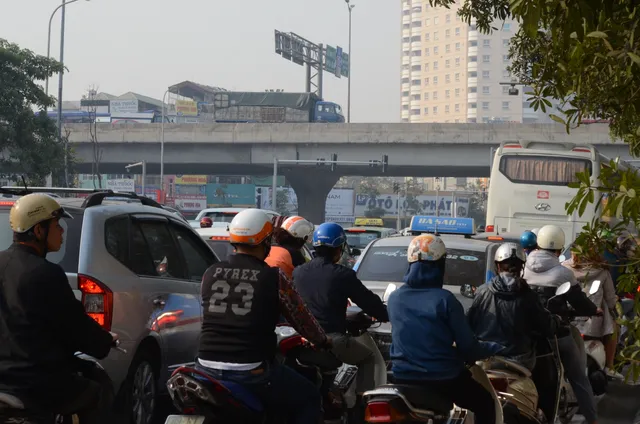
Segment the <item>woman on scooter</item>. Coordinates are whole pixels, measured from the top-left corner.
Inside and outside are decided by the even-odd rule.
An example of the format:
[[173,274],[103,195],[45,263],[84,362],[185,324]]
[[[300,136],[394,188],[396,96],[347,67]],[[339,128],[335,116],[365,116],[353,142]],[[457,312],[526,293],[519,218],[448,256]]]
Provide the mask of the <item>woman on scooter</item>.
[[440,238],[432,234],[424,234],[412,239],[407,252],[409,268],[404,278],[405,284],[391,294],[388,300],[388,309],[392,332],[392,344],[391,348],[392,370],[396,383],[422,386],[449,399],[458,406],[474,412],[476,424],[495,424],[495,409],[492,397],[472,376],[465,363],[487,358],[502,350],[503,346],[496,343],[478,341],[467,323],[462,305],[450,291],[443,289],[446,257],[446,246]]
[[606,367],[605,371],[609,377],[622,380],[623,376],[615,371],[614,366],[617,344],[615,336],[617,332],[615,320],[616,316],[615,307],[618,299],[616,293],[612,277],[604,259],[598,248],[593,246],[587,250],[591,253],[585,254],[583,249],[574,245],[571,249],[571,259],[565,261],[561,264],[571,270],[576,278],[582,285],[584,291],[588,293],[592,283],[597,280],[601,281],[600,287],[596,293],[590,296],[590,300],[603,312],[602,316],[595,316],[585,320],[578,320],[576,326],[584,336],[603,340],[606,354]]

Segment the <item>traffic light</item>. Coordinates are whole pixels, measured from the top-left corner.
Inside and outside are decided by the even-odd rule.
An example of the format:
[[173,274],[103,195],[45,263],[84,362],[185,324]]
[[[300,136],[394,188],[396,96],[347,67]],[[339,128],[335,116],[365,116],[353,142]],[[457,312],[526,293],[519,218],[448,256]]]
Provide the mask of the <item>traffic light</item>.
[[331,171],[335,171],[337,163],[336,163],[338,159],[338,155],[334,153],[333,155],[332,153],[331,159],[332,163],[331,164]]
[[388,164],[388,155],[383,155],[382,158],[382,172],[385,173],[387,172]]

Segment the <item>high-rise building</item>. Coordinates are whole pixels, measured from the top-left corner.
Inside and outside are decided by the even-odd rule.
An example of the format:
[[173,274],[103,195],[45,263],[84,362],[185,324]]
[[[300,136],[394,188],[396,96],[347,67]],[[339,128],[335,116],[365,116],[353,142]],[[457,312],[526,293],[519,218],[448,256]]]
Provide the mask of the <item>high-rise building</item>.
[[473,25],[467,25],[457,14],[459,4],[449,8],[432,8],[427,0],[402,0],[402,103],[401,114],[402,122],[480,123],[501,122],[515,122],[530,123],[551,121],[544,113],[534,111],[526,101],[528,89],[518,86],[519,95],[509,95],[510,86],[499,84],[513,81],[506,68],[510,63],[508,56],[510,40],[518,29],[518,23],[510,20],[503,22],[500,28],[491,34],[481,34]]

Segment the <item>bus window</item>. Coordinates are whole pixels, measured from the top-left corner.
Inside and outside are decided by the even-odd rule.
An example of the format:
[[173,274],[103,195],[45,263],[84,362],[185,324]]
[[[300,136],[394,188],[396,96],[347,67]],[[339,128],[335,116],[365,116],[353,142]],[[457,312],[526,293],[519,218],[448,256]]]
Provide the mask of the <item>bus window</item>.
[[545,156],[515,155],[507,155],[500,158],[500,172],[513,183],[523,184],[550,185],[566,186],[570,183],[578,181],[575,174],[584,172],[588,170],[590,175],[592,170],[590,160],[574,158]]

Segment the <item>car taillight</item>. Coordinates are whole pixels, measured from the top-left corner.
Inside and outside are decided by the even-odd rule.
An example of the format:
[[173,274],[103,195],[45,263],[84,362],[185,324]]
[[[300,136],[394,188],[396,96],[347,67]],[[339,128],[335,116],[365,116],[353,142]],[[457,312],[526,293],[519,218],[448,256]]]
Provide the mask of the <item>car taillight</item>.
[[497,378],[492,377],[490,380],[491,384],[497,392],[507,392],[509,385],[509,380],[505,378]]
[[105,329],[110,331],[112,323],[113,295],[111,290],[102,283],[95,279],[84,275],[78,275],[78,287],[82,294],[82,300],[86,313]]
[[365,411],[365,422],[372,423],[394,423],[402,421],[407,418],[406,415],[399,412],[388,403],[383,401],[379,401],[377,402],[371,402],[367,404]]
[[487,234],[488,233],[494,232],[495,228],[495,226],[493,225],[487,225],[485,230],[486,230]]

